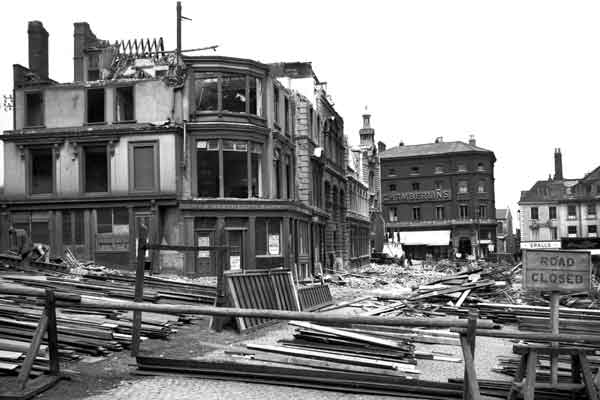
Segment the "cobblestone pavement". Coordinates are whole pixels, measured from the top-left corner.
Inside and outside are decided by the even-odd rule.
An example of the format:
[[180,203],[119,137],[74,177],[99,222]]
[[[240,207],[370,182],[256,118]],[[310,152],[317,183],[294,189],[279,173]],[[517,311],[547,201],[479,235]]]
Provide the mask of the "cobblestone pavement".
[[175,400],[193,400],[197,399],[208,400],[237,399],[250,400],[307,400],[311,399],[328,400],[403,400],[399,397],[388,397],[360,395],[344,393],[295,388],[262,384],[252,384],[241,382],[224,381],[205,379],[177,377],[153,377],[135,381],[126,381],[117,387],[104,393],[86,398],[86,400]]

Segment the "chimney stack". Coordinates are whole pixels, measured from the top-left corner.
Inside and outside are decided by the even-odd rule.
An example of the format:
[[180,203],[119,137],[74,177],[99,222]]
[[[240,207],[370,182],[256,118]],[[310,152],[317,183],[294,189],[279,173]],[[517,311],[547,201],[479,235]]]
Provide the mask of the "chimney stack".
[[402,141],[399,142],[399,147],[400,147],[404,146],[404,142]]
[[29,69],[42,79],[48,79],[48,33],[43,26],[42,22],[38,21],[28,21],[28,41],[29,63]]
[[386,146],[384,142],[380,141],[377,144],[378,152],[381,153],[385,151],[386,150]]
[[562,156],[560,148],[555,148],[554,158],[555,168],[555,172],[554,179],[557,180],[563,180]]
[[475,137],[472,133],[469,137],[469,145],[476,146],[476,142]]

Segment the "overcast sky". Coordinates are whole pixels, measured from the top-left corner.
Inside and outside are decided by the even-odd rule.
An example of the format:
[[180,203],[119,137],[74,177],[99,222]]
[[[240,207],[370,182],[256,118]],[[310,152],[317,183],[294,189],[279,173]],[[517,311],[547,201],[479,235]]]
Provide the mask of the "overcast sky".
[[[464,140],[474,133],[478,144],[496,153],[496,204],[498,208],[510,205],[515,216],[520,193],[553,171],[553,148],[562,148],[565,177],[577,178],[599,165],[600,97],[600,1],[531,1],[523,0],[484,1],[419,0],[407,1],[229,1],[183,1],[183,15],[194,21],[183,21],[183,48],[192,48],[216,44],[220,46],[217,54],[255,59],[264,62],[289,61],[311,61],[319,79],[328,82],[328,90],[345,122],[345,132],[353,143],[357,143],[362,114],[367,104],[378,139],[392,147],[402,140],[407,144],[432,142],[439,135],[447,141]],[[20,1],[3,7],[0,28],[3,55],[0,70],[0,94],[10,94],[12,89],[12,63],[27,65],[27,20],[41,20],[49,33],[50,59],[50,77],[60,82],[73,80],[73,22],[87,21],[98,38],[111,40],[162,36],[168,49],[176,46],[175,1],[107,1],[90,3],[82,1]],[[12,128],[12,113],[0,110],[0,130]]]

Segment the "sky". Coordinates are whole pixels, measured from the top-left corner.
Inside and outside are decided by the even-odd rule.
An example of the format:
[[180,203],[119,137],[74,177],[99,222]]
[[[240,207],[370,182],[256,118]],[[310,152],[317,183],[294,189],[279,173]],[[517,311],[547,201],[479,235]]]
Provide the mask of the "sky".
[[[345,132],[351,143],[356,143],[366,105],[377,137],[391,148],[403,140],[407,144],[429,143],[441,135],[447,141],[466,140],[474,134],[478,145],[495,152],[496,208],[511,207],[515,219],[520,192],[554,172],[553,148],[561,147],[566,178],[579,178],[599,165],[600,123],[600,1],[509,0],[317,1],[230,0],[226,1],[182,1],[183,15],[193,20],[183,22],[183,49],[217,44],[219,48],[215,54],[254,59],[263,62],[292,61],[310,61],[319,79],[328,83],[328,91],[345,123]],[[12,93],[12,63],[27,65],[27,21],[40,19],[49,33],[49,77],[61,82],[73,80],[73,22],[87,21],[97,37],[108,40],[163,37],[167,48],[176,47],[176,1],[104,1],[98,4],[79,1],[41,1],[21,0],[3,8],[0,26],[3,51],[0,66],[0,95]],[[12,129],[12,113],[0,109],[0,130]]]

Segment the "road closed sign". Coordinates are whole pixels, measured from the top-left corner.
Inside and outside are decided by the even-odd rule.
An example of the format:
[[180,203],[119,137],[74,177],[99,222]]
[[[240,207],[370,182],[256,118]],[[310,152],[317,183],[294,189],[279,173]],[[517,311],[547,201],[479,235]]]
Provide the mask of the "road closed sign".
[[589,291],[591,287],[591,257],[589,252],[550,250],[523,250],[523,286],[525,289],[548,292],[557,291],[565,293],[570,292]]

